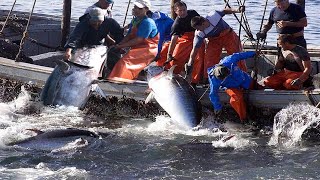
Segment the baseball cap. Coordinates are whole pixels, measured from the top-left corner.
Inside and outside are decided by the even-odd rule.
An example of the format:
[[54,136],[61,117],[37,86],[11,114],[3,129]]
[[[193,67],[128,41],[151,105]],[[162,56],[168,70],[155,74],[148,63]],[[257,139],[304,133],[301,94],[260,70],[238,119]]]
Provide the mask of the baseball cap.
[[151,4],[149,0],[136,0],[134,3],[134,5],[138,7],[139,8],[146,8],[144,7],[150,8],[151,6]]
[[114,1],[112,0],[105,0],[106,2],[110,4],[114,3]]
[[90,17],[90,21],[104,21],[104,13],[102,9],[98,8],[93,8],[91,9],[90,9],[89,13]]

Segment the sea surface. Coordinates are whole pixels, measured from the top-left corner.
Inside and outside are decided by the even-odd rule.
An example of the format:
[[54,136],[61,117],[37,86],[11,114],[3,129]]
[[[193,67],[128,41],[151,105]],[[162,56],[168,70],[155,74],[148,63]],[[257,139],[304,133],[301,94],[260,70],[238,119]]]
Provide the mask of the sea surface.
[[[320,0],[313,0],[311,1],[306,1],[306,12],[308,20],[308,25],[305,29],[305,36],[309,48],[319,47],[319,42],[320,33],[319,29],[320,25],[320,20],[318,12],[320,8]],[[246,8],[245,16],[248,21],[250,30],[254,36],[259,31],[265,7],[266,1],[256,1],[250,0],[245,2]],[[195,9],[200,15],[204,16],[213,10],[220,10],[224,8],[225,4],[223,0],[211,0],[213,1],[200,0],[194,1],[186,0],[189,9]],[[34,12],[59,16],[62,14],[63,0],[37,0]],[[130,4],[126,19],[125,17],[127,10],[128,2],[134,2],[134,0],[117,0],[112,9],[114,17],[121,25],[129,23],[132,18],[131,11],[133,4]],[[79,0],[75,1],[72,1],[72,18],[76,19],[84,13],[86,8],[97,1],[92,0]],[[170,0],[151,0],[152,7],[151,11],[161,11],[170,14]],[[25,11],[31,11],[34,0],[17,0],[14,10]],[[224,18],[239,35],[239,23],[233,15],[226,15]],[[269,45],[276,45],[276,35],[275,26],[268,32],[267,43]],[[1,0],[0,5],[0,9],[11,9],[14,0]],[[270,10],[274,5],[274,0],[268,0],[267,5],[266,12],[264,16],[264,23],[266,23]],[[237,8],[238,6],[238,1],[234,0],[230,0],[229,2],[231,6]],[[242,30],[240,34],[243,42],[248,39],[242,35],[246,33]],[[239,13],[237,18],[241,19]]]
[[[18,98],[11,102],[5,103],[0,101],[0,179],[166,179],[291,179],[320,179],[320,141],[306,141],[301,139],[303,131],[320,121],[320,110],[305,104],[291,105],[281,110],[276,116],[275,126],[265,127],[258,131],[254,131],[252,126],[229,122],[222,124],[217,123],[214,116],[205,117],[199,126],[193,129],[183,129],[166,115],[161,115],[150,118],[132,118],[129,113],[126,117],[111,117],[102,120],[94,117],[87,117],[75,107],[39,107],[39,113],[27,115],[23,109],[31,103],[29,93],[22,91]],[[21,145],[10,146],[6,144],[35,135],[30,129],[38,129],[46,131],[63,128],[75,128],[86,129],[100,134],[100,138],[85,137],[65,138]],[[307,40],[310,46],[318,46],[318,41],[320,21],[316,15],[320,5],[320,0],[306,1],[306,8],[309,24],[305,32]],[[253,35],[257,32],[260,27],[264,1],[246,1],[247,16]],[[36,5],[35,12],[59,16],[62,10],[62,0],[38,0]],[[196,9],[202,16],[214,9],[221,9],[224,5],[223,1],[200,1],[186,1],[190,9]],[[116,1],[113,10],[114,18],[122,25],[128,1]],[[73,11],[72,16],[75,20],[84,12],[86,7],[95,2],[91,0],[73,1]],[[159,10],[168,13],[170,1],[152,1],[152,10]],[[16,10],[29,11],[33,2],[29,0],[17,0]],[[10,9],[14,0],[1,0],[0,9]],[[233,28],[238,29],[237,21],[232,15],[224,17]],[[266,39],[270,45],[275,44],[275,27]],[[273,5],[273,1],[269,1],[266,16]],[[131,15],[127,19],[127,24],[130,20]],[[238,4],[230,0],[233,5]],[[79,144],[80,139],[83,143]]]

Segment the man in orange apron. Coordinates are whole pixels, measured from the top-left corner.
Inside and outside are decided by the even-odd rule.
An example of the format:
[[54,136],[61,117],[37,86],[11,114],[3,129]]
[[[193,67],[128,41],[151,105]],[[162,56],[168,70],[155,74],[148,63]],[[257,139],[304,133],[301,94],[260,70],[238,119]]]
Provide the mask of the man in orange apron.
[[303,87],[307,87],[312,85],[311,78],[310,74],[312,70],[311,64],[310,57],[307,51],[304,47],[295,44],[296,40],[294,36],[292,35],[281,34],[278,39],[278,44],[282,49],[282,54],[277,61],[272,75],[266,78],[264,82],[265,86],[275,89],[280,90],[282,89],[295,90],[301,89]]
[[132,10],[132,13],[135,17],[130,24],[129,30],[127,36],[118,44],[114,47],[120,49],[130,47],[130,51],[121,58],[116,64],[107,79],[119,81],[127,79],[131,80],[136,79],[141,71],[156,57],[158,49],[158,42],[159,38],[157,28],[155,23],[152,19],[148,18],[146,14],[149,9],[151,5],[149,0],[137,0],[134,2],[134,6]]
[[[201,75],[204,78],[208,78],[206,71],[210,67],[211,67],[219,62],[223,48],[225,48],[228,55],[238,52],[242,51],[241,43],[238,36],[236,34],[232,29],[222,18],[225,14],[229,14],[236,13],[244,11],[244,7],[241,7],[237,10],[227,8],[222,11],[214,11],[208,14],[205,18],[200,16],[193,17],[191,21],[191,26],[197,29],[193,42],[193,47],[189,59],[188,63],[186,65],[186,69],[191,67],[193,64],[192,78],[191,83],[197,84]],[[247,71],[245,61],[239,61],[238,65],[243,71]],[[203,48],[201,51],[201,47],[205,38],[208,38],[208,43],[205,51]],[[203,59],[195,59],[198,53],[205,54]]]
[[171,29],[171,42],[164,43],[160,56],[160,60],[157,61],[157,65],[160,66],[166,65],[168,69],[174,65],[178,65],[173,72],[177,74],[184,70],[184,65],[187,61],[191,51],[192,47],[192,42],[194,37],[194,33],[195,29],[191,25],[191,19],[194,17],[200,15],[194,10],[187,10],[187,6],[184,1],[179,1],[174,4],[174,10],[177,15],[177,17],[174,22]]

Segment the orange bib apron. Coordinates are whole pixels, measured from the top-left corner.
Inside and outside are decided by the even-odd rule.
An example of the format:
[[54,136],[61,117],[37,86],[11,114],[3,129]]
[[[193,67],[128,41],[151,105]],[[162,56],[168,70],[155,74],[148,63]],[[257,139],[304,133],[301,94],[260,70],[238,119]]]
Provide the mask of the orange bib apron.
[[[175,59],[175,60],[170,62],[166,67],[168,69],[174,65],[178,65],[177,66],[174,71],[175,74],[178,74],[182,72],[180,71],[184,71],[184,66],[185,64],[189,59],[190,54],[192,49],[194,34],[194,32],[185,32],[183,36],[178,38],[175,48],[172,54]],[[159,66],[163,66],[164,63],[167,59],[168,49],[171,42],[166,42],[163,46],[163,48],[160,54],[160,58],[157,62],[158,67]]]
[[[224,48],[227,52],[228,55],[230,55],[237,52],[241,52],[242,50],[241,41],[240,43],[239,38],[235,32],[231,29],[225,29],[216,37],[209,37],[209,42],[207,46],[205,54],[204,67],[205,74],[207,70],[207,69],[219,63],[219,62],[221,58],[222,49]],[[238,62],[238,64],[239,68],[244,71],[247,72],[247,68],[244,60],[242,60]]]
[[[150,64],[152,60],[156,57],[158,50],[159,33],[153,38],[146,38],[142,44],[136,45],[132,47],[131,48],[127,54],[126,54],[117,62],[112,71],[108,77],[108,79],[115,80],[128,79],[132,80],[137,78],[139,74],[146,66]],[[136,35],[138,30],[137,26],[133,26],[129,35],[130,39],[137,37]]]

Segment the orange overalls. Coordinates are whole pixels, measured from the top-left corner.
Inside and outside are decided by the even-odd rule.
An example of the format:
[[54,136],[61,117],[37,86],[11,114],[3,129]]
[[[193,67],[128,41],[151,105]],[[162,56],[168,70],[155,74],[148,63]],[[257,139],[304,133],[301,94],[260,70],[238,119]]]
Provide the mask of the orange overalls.
[[265,86],[278,90],[285,90],[283,89],[292,90],[299,90],[300,88],[301,87],[293,86],[292,87],[291,82],[296,79],[300,77],[303,73],[304,72],[298,72],[287,70],[285,69],[267,78],[266,79],[264,82]]
[[[177,66],[174,70],[174,73],[177,74],[181,73],[181,71],[184,71],[184,64],[188,62],[189,58],[192,48],[194,35],[194,31],[190,32],[186,32],[182,35],[184,36],[178,38],[177,43],[173,52],[172,55],[175,59],[169,63],[166,67],[168,69],[174,65],[178,65]],[[163,65],[167,59],[167,55],[169,46],[170,46],[170,42],[166,42],[163,46],[163,48],[160,54],[160,58],[157,62],[158,67],[159,66],[163,66]],[[198,55],[197,58],[200,58]]]
[[[216,64],[218,64],[221,58],[222,49],[225,48],[225,51],[226,49],[228,55],[230,55],[237,52],[241,52],[242,50],[241,41],[240,43],[239,38],[235,32],[231,29],[231,28],[223,30],[217,37],[208,37],[209,42],[208,43],[206,48],[204,49],[199,48],[198,56],[203,57],[204,55],[204,58],[200,58],[196,59],[193,65],[193,77],[198,77],[192,79],[192,83],[196,83],[199,81],[198,76],[199,78],[202,73],[204,78],[208,78],[207,71],[208,68],[213,66]],[[238,62],[238,67],[246,73],[247,69],[246,64],[244,60]]]
[[[243,89],[231,88],[227,89],[225,91],[230,97],[230,101],[229,101],[232,108],[236,111],[239,116],[240,121],[242,122],[246,120],[247,116],[246,104],[244,98],[243,93]],[[254,85],[255,83],[253,80],[250,85],[249,89],[254,89]]]
[[[143,43],[140,44],[135,46],[131,47],[130,51],[126,54],[117,62],[112,71],[108,77],[108,79],[115,80],[119,80],[119,78],[128,79],[132,80],[137,78],[139,74],[146,66],[150,64],[152,60],[156,57],[158,50],[159,33],[153,38],[146,38]],[[138,27],[138,25],[134,25],[131,30],[130,34],[128,35],[131,39],[135,38],[137,33]]]
[[225,91],[230,97],[230,101],[229,101],[231,106],[237,113],[239,115],[240,121],[244,121],[246,118],[247,117],[246,104],[243,97],[243,91],[242,89],[230,88],[231,89],[226,89]]

